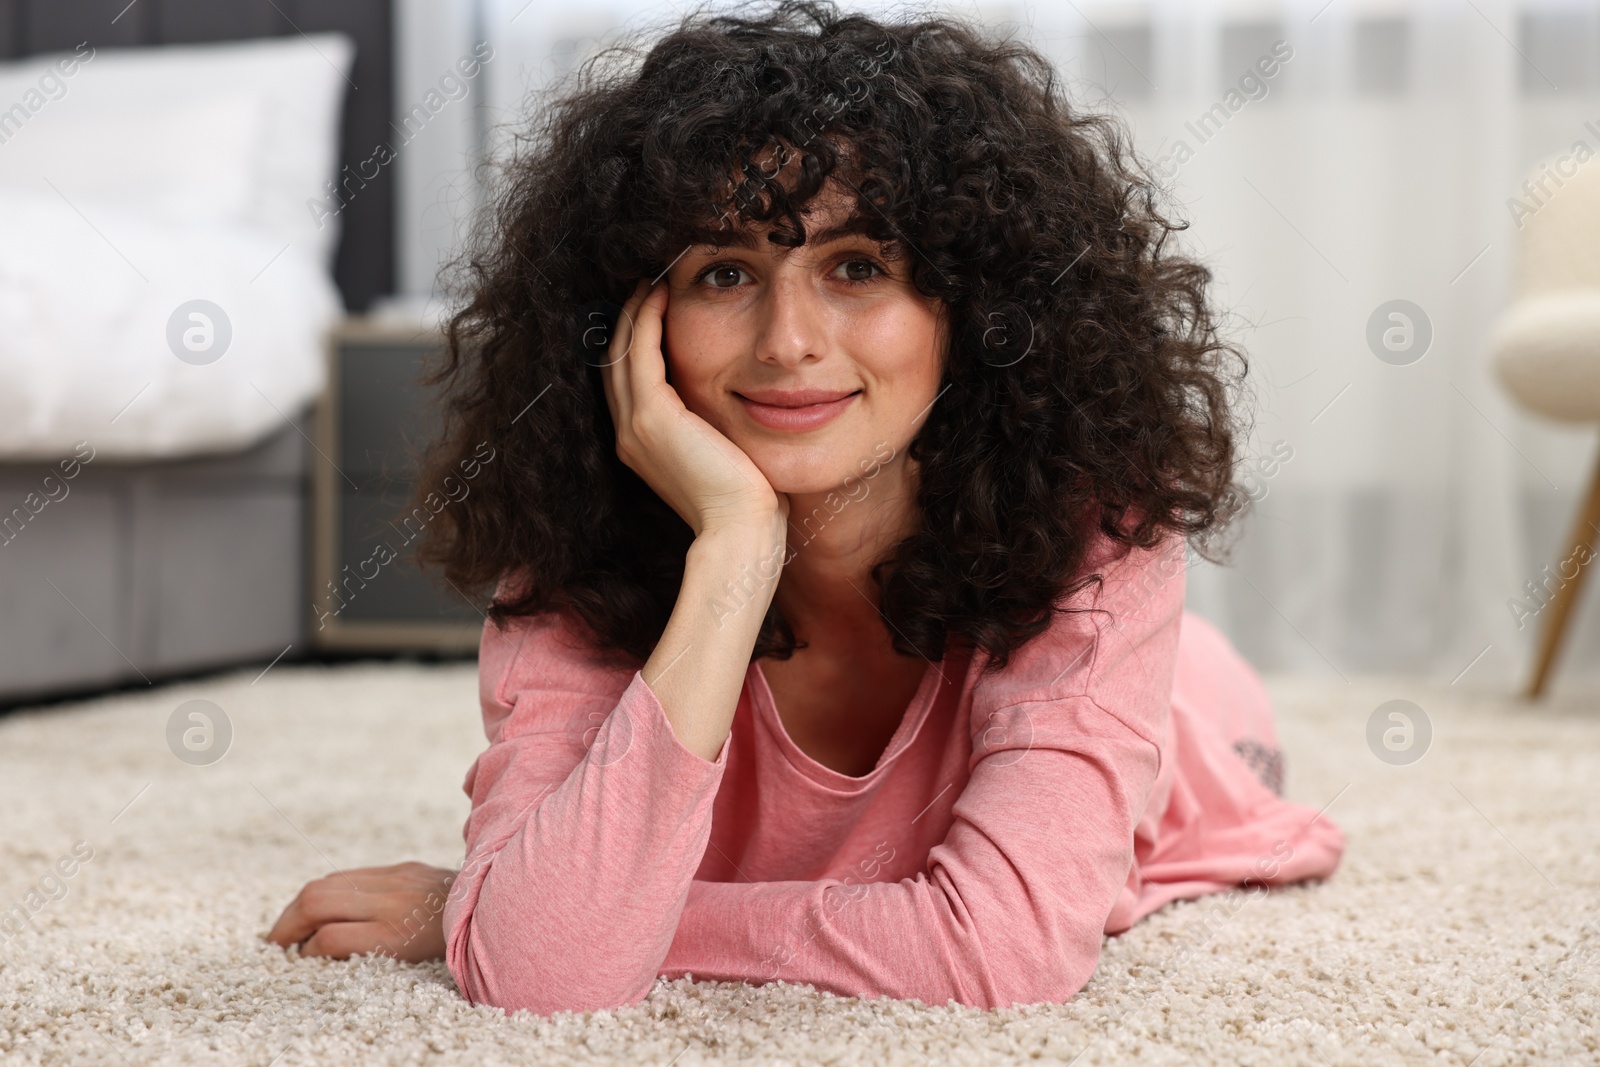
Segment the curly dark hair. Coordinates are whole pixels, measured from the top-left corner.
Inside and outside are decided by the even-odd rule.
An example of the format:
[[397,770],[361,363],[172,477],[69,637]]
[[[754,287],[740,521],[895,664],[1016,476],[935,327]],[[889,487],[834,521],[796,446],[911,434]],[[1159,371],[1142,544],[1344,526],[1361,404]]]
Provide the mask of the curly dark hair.
[[[456,264],[464,301],[449,323],[447,353],[437,378],[450,386],[446,431],[420,484],[432,485],[486,438],[499,446],[468,497],[431,524],[420,556],[462,587],[498,587],[494,619],[566,610],[586,623],[600,646],[644,660],[658,641],[676,599],[692,534],[686,523],[620,460],[598,369],[616,313],[639,279],[660,276],[690,243],[725,241],[729,224],[767,224],[776,244],[804,243],[803,209],[826,186],[848,191],[865,233],[906,253],[916,290],[941,299],[950,324],[940,396],[906,452],[915,465],[920,526],[872,568],[896,651],[938,660],[952,637],[983,649],[996,670],[1097,574],[1081,574],[1098,530],[1123,554],[1178,534],[1201,546],[1243,503],[1231,484],[1239,426],[1230,407],[1246,366],[1206,300],[1210,270],[1167,246],[1174,224],[1157,207],[1164,199],[1116,118],[1072,106],[1046,58],[1016,40],[993,40],[948,17],[883,22],[812,1],[691,14],[652,46],[614,46],[593,59],[538,113],[497,182],[477,245]],[[774,602],[752,656],[790,656],[797,640]],[[783,186],[761,167],[777,153],[799,153],[798,177]]]

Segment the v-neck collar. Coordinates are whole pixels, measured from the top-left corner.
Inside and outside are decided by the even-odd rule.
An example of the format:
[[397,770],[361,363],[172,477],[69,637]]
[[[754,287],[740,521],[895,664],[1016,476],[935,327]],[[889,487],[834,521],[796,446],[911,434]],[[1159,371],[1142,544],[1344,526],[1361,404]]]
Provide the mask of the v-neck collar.
[[774,696],[758,662],[752,661],[747,677],[754,713],[770,732],[787,760],[798,771],[818,784],[837,792],[859,792],[876,784],[900,755],[915,739],[938,694],[948,656],[926,667],[918,688],[906,709],[897,728],[872,770],[860,777],[848,775],[823,765],[803,751],[787,732],[777,711]]

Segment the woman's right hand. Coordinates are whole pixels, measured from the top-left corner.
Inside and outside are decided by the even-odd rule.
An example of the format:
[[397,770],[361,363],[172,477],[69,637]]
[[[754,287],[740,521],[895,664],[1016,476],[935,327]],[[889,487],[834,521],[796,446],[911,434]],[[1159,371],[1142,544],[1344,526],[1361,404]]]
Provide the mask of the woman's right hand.
[[620,314],[602,374],[607,401],[617,433],[617,455],[689,524],[697,537],[709,528],[742,525],[783,531],[789,507],[786,496],[775,492],[766,478],[743,451],[703,419],[687,409],[676,390],[666,380],[665,360],[661,347],[668,294],[667,284],[641,281]]
[[411,862],[385,867],[337,871],[308,883],[279,916],[266,939],[286,948],[298,943],[301,956],[325,956],[338,959],[365,954],[387,955],[408,962],[445,958],[442,912],[457,871]]

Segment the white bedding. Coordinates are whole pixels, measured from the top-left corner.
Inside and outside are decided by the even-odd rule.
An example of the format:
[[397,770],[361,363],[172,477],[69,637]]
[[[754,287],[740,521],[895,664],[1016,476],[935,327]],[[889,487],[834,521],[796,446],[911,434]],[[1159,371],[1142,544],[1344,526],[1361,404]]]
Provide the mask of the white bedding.
[[[6,220],[0,246],[0,456],[55,460],[86,440],[99,456],[127,458],[181,456],[243,448],[280,429],[321,390],[324,380],[322,335],[339,313],[339,295],[313,253],[249,228],[211,223],[188,225],[87,206],[85,216],[47,190],[43,195],[0,189],[0,217]],[[178,355],[168,341],[168,322],[175,310],[198,298],[220,307],[232,332],[225,349],[220,346],[223,322],[213,320],[210,352],[183,347],[182,333],[203,342],[204,325],[184,316]]]
[[336,173],[338,119],[352,54],[351,42],[337,34],[232,44],[114,51],[90,49],[0,65],[0,459],[57,459],[85,440],[102,456],[128,459],[183,456],[235,450],[256,443],[299,414],[324,386],[324,335],[342,309],[329,273],[339,222],[309,210]]

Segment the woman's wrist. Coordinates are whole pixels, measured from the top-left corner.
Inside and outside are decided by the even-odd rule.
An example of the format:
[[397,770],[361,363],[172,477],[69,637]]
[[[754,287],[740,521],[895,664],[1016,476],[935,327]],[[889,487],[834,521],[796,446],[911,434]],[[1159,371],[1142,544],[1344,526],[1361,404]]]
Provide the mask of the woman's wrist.
[[692,542],[686,558],[684,583],[680,594],[703,603],[714,628],[723,630],[735,612],[754,615],[740,631],[746,632],[753,646],[755,635],[770,603],[787,556],[786,523],[782,515],[776,513],[764,519],[707,528]]
[[704,526],[691,544],[685,570],[707,570],[715,574],[721,572],[718,582],[728,576],[744,581],[751,572],[760,576],[769,600],[787,556],[787,509],[779,506],[768,509],[755,509],[722,516]]
[[[786,538],[786,510],[775,497],[771,505],[754,505],[721,513],[705,519],[700,531],[696,535],[696,541],[717,542],[737,547],[757,542],[776,540],[782,543]],[[762,544],[762,548],[771,548],[770,544]]]

